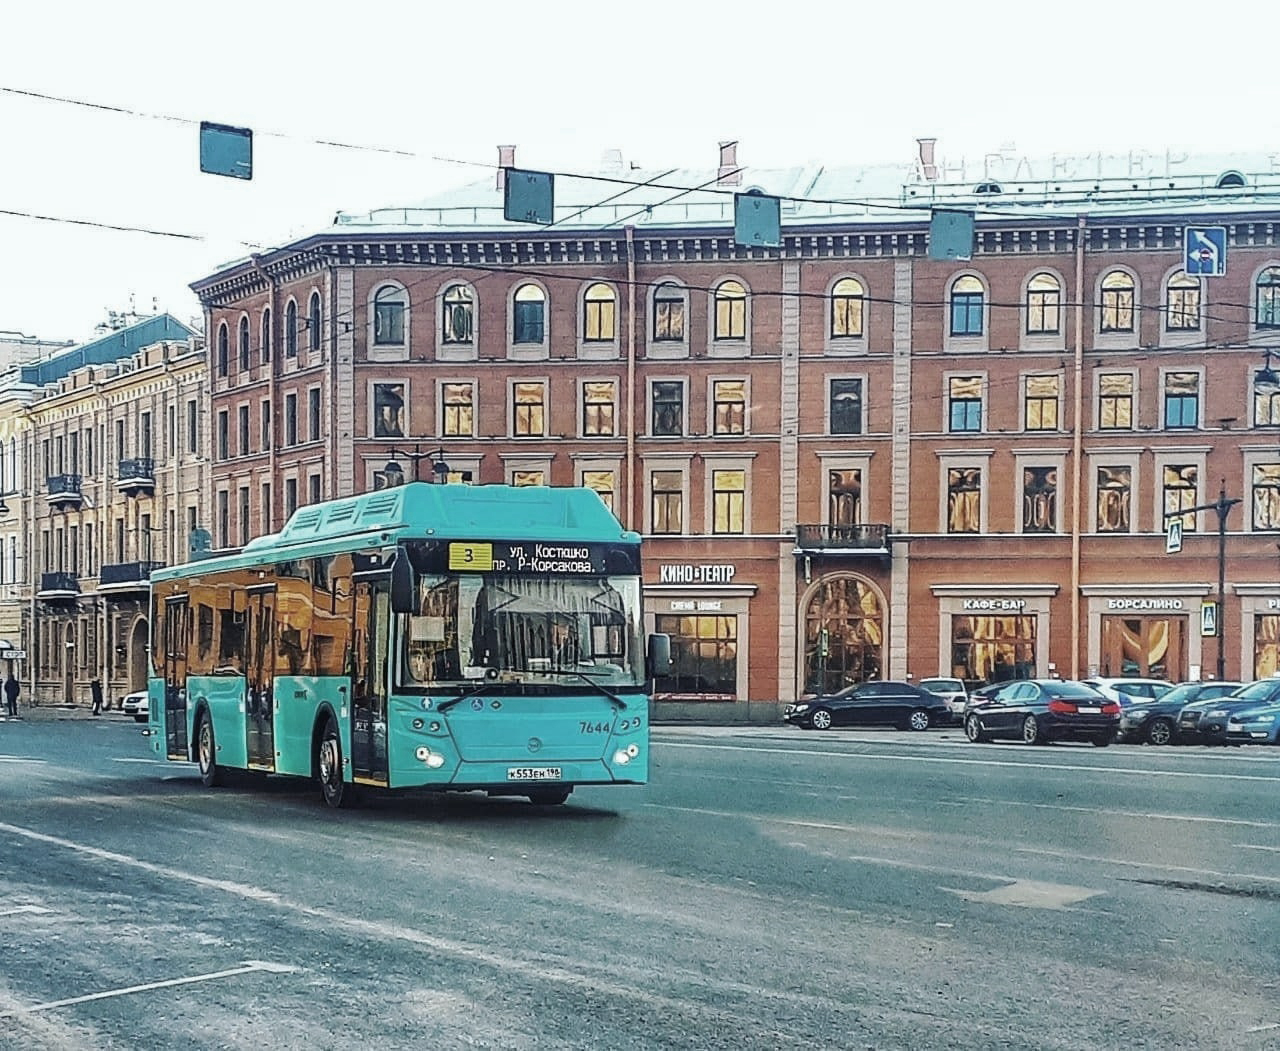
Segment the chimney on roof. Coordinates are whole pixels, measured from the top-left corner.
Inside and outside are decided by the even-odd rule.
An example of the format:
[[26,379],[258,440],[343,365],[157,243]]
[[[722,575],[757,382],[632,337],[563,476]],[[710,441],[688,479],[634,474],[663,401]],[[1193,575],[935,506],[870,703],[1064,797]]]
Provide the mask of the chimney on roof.
[[498,168],[496,176],[496,186],[497,190],[504,190],[506,169],[515,166],[515,145],[498,145]]
[[720,158],[717,182],[717,186],[740,185],[742,180],[736,154],[738,142],[736,140],[719,143]]
[[601,171],[618,172],[624,171],[624,158],[621,149],[611,148],[604,151],[601,158]]
[[935,161],[935,154],[936,138],[917,138],[919,166],[925,181],[932,182],[937,180],[938,170]]

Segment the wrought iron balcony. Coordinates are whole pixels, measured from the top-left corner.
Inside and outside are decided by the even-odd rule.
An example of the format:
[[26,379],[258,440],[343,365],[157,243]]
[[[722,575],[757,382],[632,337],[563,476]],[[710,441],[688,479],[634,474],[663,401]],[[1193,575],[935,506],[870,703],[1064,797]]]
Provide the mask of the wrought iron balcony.
[[46,477],[46,498],[50,507],[57,509],[69,509],[78,508],[83,505],[82,480],[80,474],[60,474]]
[[155,473],[154,460],[148,457],[119,460],[118,465],[116,487],[119,491],[134,495],[153,492],[155,485]]
[[885,524],[868,524],[846,525],[821,524],[817,525],[797,525],[796,530],[796,553],[854,553],[874,555],[888,555],[889,526]]
[[79,583],[76,574],[69,572],[57,571],[42,573],[40,587],[37,598],[49,600],[76,598],[80,593]]
[[149,586],[150,574],[155,570],[163,567],[166,563],[154,561],[134,562],[102,565],[99,577],[99,590],[114,593],[130,591],[146,591]]

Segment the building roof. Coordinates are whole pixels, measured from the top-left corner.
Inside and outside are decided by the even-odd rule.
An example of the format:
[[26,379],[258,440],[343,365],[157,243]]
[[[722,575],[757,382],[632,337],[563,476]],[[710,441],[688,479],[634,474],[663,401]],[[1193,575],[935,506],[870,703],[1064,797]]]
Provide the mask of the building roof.
[[108,364],[129,356],[146,346],[168,340],[184,341],[200,334],[171,315],[166,313],[145,319],[96,339],[53,355],[37,363],[18,367],[17,382],[39,386],[63,379],[76,369],[84,366]]

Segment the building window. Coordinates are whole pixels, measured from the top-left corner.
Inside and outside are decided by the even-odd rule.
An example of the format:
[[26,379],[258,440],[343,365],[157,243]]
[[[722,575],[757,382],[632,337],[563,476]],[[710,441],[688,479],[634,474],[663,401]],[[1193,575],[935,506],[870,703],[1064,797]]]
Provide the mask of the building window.
[[1056,467],[1025,467],[1023,471],[1023,518],[1022,529],[1024,533],[1053,533],[1057,531],[1057,509],[1056,504],[1058,472]]
[[1128,273],[1121,271],[1112,271],[1104,277],[1101,287],[1101,313],[1100,330],[1105,333],[1112,332],[1134,332],[1135,282]]
[[603,283],[594,283],[585,291],[583,302],[583,337],[585,342],[612,342],[616,337],[616,297],[612,287]]
[[1252,529],[1260,531],[1271,531],[1280,530],[1280,462],[1269,464],[1257,464],[1252,467]]
[[284,512],[286,520],[293,515],[297,508],[298,502],[298,486],[296,478],[290,478],[285,480],[285,501]]
[[1097,508],[1096,531],[1100,533],[1129,533],[1131,526],[1132,468],[1128,466],[1100,466],[1097,470]]
[[292,358],[297,356],[298,348],[298,311],[296,301],[290,300],[286,306],[285,329],[285,351],[286,357]]
[[842,278],[833,286],[831,300],[831,322],[830,331],[832,339],[861,338],[863,334],[865,291],[861,283],[853,278]]
[[654,684],[655,696],[659,698],[689,697],[707,700],[733,700],[736,695],[738,645],[736,616],[710,615],[661,615],[655,617],[655,629],[671,637],[671,666],[668,673],[657,678]]
[[375,383],[373,388],[374,404],[374,425],[373,436],[380,438],[404,437],[404,406],[405,386],[401,383]]
[[269,399],[263,399],[260,404],[260,433],[261,443],[260,448],[265,451],[270,449],[272,444],[271,403]]
[[[1164,519],[1162,525],[1167,526],[1171,517],[1188,508],[1195,507],[1198,502],[1198,468],[1194,465],[1165,465],[1162,478]],[[1180,515],[1184,531],[1193,531],[1196,527],[1196,514],[1191,512]]]
[[1201,301],[1201,285],[1199,279],[1188,276],[1185,272],[1179,271],[1170,278],[1166,289],[1167,299],[1167,328],[1171,331],[1193,331],[1200,329]]
[[196,453],[198,446],[197,402],[190,399],[187,403],[186,424],[186,447],[189,454]]
[[268,363],[271,358],[272,336],[272,316],[270,308],[263,309],[261,320],[260,347],[260,357],[262,363]]
[[295,446],[298,442],[297,395],[291,392],[285,395],[285,446]]
[[587,470],[582,473],[582,485],[587,488],[597,493],[610,511],[615,513],[615,501],[616,485],[615,472],[608,470]]
[[1172,372],[1165,375],[1165,427],[1170,429],[1179,428],[1197,428],[1199,421],[1199,391],[1200,377],[1198,372]]
[[830,433],[834,435],[856,435],[862,433],[862,380],[858,378],[839,378],[829,380],[829,423]]
[[308,310],[308,345],[310,350],[317,351],[321,349],[322,327],[322,312],[321,299],[318,292],[314,292],[310,295]]
[[656,289],[654,299],[653,338],[655,342],[683,342],[686,334],[686,302],[684,290],[680,286],[670,283],[664,283]]
[[265,482],[261,484],[260,495],[259,535],[266,535],[272,531],[271,520],[271,482]]
[[718,380],[713,382],[713,433],[717,435],[741,435],[745,433],[745,380]]
[[968,275],[958,278],[951,286],[951,319],[950,332],[952,336],[981,336],[984,330],[984,307],[985,293],[982,283],[975,276]]
[[443,387],[443,435],[449,437],[474,437],[474,415],[473,384],[465,382],[445,383]]
[[616,404],[615,382],[610,381],[585,381],[582,388],[582,432],[584,436],[597,437],[613,437],[616,433],[615,418]]
[[1134,377],[1130,373],[1102,374],[1099,379],[1099,428],[1105,430],[1130,430],[1133,426]]
[[217,453],[219,461],[229,458],[229,439],[228,432],[229,428],[228,411],[220,410],[217,416]]
[[1254,427],[1280,426],[1280,383],[1274,382],[1274,374],[1268,378],[1268,382],[1263,382],[1263,373],[1260,369],[1254,376],[1253,393],[1253,405]]
[[513,390],[514,399],[513,408],[513,435],[525,437],[545,437],[545,385],[541,382],[521,382],[514,384]]
[[853,527],[861,523],[861,503],[862,473],[860,469],[842,469],[828,471],[828,516],[830,525],[840,527]]
[[319,441],[321,437],[321,388],[315,387],[308,390],[308,418],[309,424],[308,437],[310,441]]
[[652,385],[652,436],[679,436],[683,434],[683,383],[676,381],[655,381]]
[[309,497],[309,502],[312,504],[320,503],[321,499],[322,480],[320,474],[313,474],[308,477]]
[[950,377],[948,398],[949,418],[949,431],[953,433],[974,432],[980,431],[982,426],[982,377]]
[[[221,489],[217,494],[217,523],[219,547],[224,548],[230,547],[229,515],[229,492]],[[118,543],[122,544],[122,537],[117,536]],[[118,555],[118,560],[123,562],[123,555]]]
[[545,338],[545,315],[546,297],[541,288],[532,284],[523,284],[515,293],[513,307],[513,342],[517,344],[541,344]]
[[952,616],[952,653],[950,674],[969,683],[1005,682],[1032,678],[1036,674],[1037,617],[1033,615],[1015,616],[983,616]]
[[228,376],[229,364],[228,331],[225,322],[219,324],[217,335],[217,374],[220,378]]
[[240,405],[238,409],[238,451],[241,456],[251,453],[250,430],[250,411],[248,405]]
[[982,469],[977,467],[948,468],[947,521],[947,532],[951,534],[978,534],[981,527],[981,505]]
[[712,475],[712,498],[713,534],[730,534],[739,535],[745,533],[745,497],[746,479],[744,470],[713,470]]
[[250,521],[250,502],[249,495],[250,491],[247,486],[241,486],[238,491],[238,508],[239,542],[241,546],[248,544],[251,538]]
[[1263,329],[1273,329],[1280,328],[1280,267],[1272,266],[1264,269],[1257,279],[1255,291],[1256,295],[1256,327]]
[[651,473],[651,499],[652,533],[657,534],[680,534],[683,530],[682,514],[683,496],[683,476],[680,471],[660,470]]
[[1060,333],[1061,289],[1058,279],[1053,274],[1041,273],[1032,277],[1027,287],[1026,314],[1026,332],[1030,335],[1044,335]]
[[1026,378],[1025,395],[1025,429],[1029,431],[1053,431],[1058,429],[1059,419],[1059,377],[1055,375],[1031,376]]
[[746,340],[747,299],[745,287],[736,280],[727,280],[720,283],[714,291],[714,340]]
[[518,487],[542,486],[546,484],[544,470],[515,470],[512,475],[512,486]]
[[241,371],[247,371],[250,366],[250,329],[248,317],[244,316],[240,318],[238,329],[238,366]]
[[374,314],[374,344],[379,346],[396,345],[403,345],[405,341],[405,319],[407,307],[406,293],[401,288],[394,286],[384,286],[375,293],[373,306]]
[[474,299],[472,290],[465,285],[455,284],[446,289],[442,303],[442,339],[445,344],[470,344],[474,337]]

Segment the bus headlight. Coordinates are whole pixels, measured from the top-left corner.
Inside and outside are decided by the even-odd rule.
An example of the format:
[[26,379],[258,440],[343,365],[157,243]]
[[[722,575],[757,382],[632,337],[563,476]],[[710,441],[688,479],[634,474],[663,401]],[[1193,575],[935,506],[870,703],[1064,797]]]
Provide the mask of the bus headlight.
[[433,752],[427,746],[420,746],[415,750],[415,755],[418,760],[424,763],[430,768],[437,769],[443,766],[445,762],[444,756],[438,753]]
[[620,748],[613,754],[613,763],[616,765],[626,765],[638,756],[640,749],[634,742],[625,748]]

